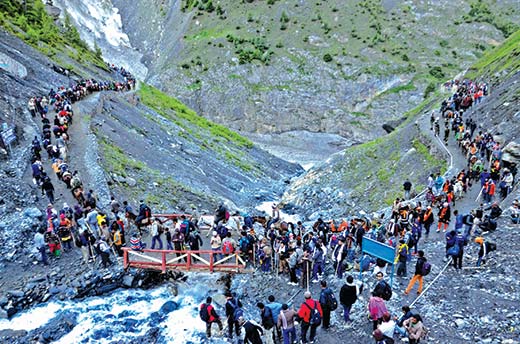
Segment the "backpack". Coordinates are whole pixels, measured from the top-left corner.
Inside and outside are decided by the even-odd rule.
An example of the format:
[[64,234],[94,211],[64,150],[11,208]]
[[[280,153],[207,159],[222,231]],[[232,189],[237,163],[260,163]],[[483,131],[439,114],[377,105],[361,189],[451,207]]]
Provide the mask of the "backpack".
[[242,308],[238,306],[238,300],[234,300],[234,302],[231,302],[231,300],[227,302],[232,306],[233,310],[233,319],[234,321],[238,321],[240,317],[242,317],[244,313],[243,312]]
[[429,262],[424,262],[424,265],[423,263],[421,274],[422,272],[422,276],[424,276],[428,275],[431,271],[432,266],[431,265]]
[[202,304],[200,308],[199,315],[202,321],[203,320],[204,322],[208,322],[210,317],[209,310],[208,311],[209,306],[206,304]]
[[74,234],[74,240],[76,247],[80,248],[82,247],[82,243],[79,235],[78,234]]
[[326,296],[326,303],[329,309],[332,311],[336,310],[338,306],[338,304],[337,300],[332,291],[330,291]]
[[317,326],[321,324],[322,317],[316,305],[316,303],[318,302],[314,301],[315,303],[313,308],[311,308],[306,302],[302,303],[307,306],[310,310],[311,311],[309,319],[309,324]]
[[452,256],[458,256],[460,251],[460,249],[459,245],[455,244],[448,249],[447,254],[447,255]]
[[222,250],[224,254],[232,254],[234,249],[232,244],[231,241],[224,241],[224,243],[222,245]]
[[385,282],[384,285],[384,287],[381,294],[381,297],[386,301],[390,300],[392,296],[392,290],[389,284]]
[[182,222],[179,228],[180,232],[185,235],[188,233],[188,224],[187,224],[184,222]]
[[247,237],[242,237],[240,241],[240,248],[241,252],[245,253],[248,252],[249,248],[249,241]]
[[226,209],[225,216],[225,221],[227,222],[229,220],[230,216],[229,210],[228,212]]
[[268,330],[272,328],[273,327],[275,323],[274,323],[272,310],[268,307],[265,307],[264,309],[264,313],[262,321],[263,325],[264,328]]

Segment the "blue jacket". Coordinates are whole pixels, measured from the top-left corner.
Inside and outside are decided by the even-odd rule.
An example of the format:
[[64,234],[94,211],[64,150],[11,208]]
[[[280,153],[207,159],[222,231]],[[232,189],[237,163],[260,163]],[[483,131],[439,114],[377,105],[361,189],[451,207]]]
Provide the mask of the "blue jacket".
[[464,216],[465,215],[460,214],[456,216],[455,223],[455,229],[458,229],[463,228],[464,220],[463,222]]

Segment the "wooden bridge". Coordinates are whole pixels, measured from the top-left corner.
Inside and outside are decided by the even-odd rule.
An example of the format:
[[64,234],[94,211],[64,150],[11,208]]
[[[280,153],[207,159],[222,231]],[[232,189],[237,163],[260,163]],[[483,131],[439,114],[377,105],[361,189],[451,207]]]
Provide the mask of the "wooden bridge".
[[177,251],[179,250],[159,250],[145,249],[138,251],[126,247],[122,248],[124,255],[124,269],[131,267],[160,270],[164,273],[168,270],[199,271],[216,272],[214,271],[235,272],[245,272],[246,264],[237,252],[225,256],[222,251],[204,250],[193,251],[187,250]]

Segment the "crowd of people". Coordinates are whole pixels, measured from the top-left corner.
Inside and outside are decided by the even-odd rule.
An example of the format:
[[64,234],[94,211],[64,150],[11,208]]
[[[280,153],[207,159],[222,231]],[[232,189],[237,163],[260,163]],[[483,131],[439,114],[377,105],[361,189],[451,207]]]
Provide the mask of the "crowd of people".
[[[47,224],[46,228],[41,228],[35,235],[35,246],[39,253],[41,262],[45,265],[49,264],[47,252],[58,259],[64,252],[71,251],[73,246],[80,247],[82,252],[85,263],[93,261],[97,250],[98,255],[102,257],[103,265],[107,267],[110,262],[109,255],[110,248],[106,241],[109,235],[107,231],[103,231],[107,225],[107,215],[97,211],[97,200],[93,189],[86,192],[78,171],[74,170],[69,166],[70,159],[68,148],[71,139],[69,130],[74,118],[73,104],[94,92],[105,91],[124,91],[133,89],[135,85],[135,79],[125,71],[124,82],[102,82],[90,79],[72,83],[67,87],[63,86],[49,91],[47,95],[30,98],[27,105],[32,118],[40,117],[42,125],[41,137],[35,136],[31,144],[31,167],[33,182],[47,199],[48,203],[45,213]],[[71,193],[76,201],[75,205],[71,206],[65,201],[62,207],[56,207],[55,186],[48,172],[50,166],[58,182],[62,182]],[[116,216],[111,226],[112,229],[118,228],[120,233],[124,233],[123,222]],[[42,150],[47,151],[47,171],[43,163]],[[121,240],[125,235],[120,234]]]
[[[286,275],[289,284],[306,288],[305,299],[299,309],[291,309],[290,305],[269,302],[258,305],[259,316],[249,316],[260,321],[237,319],[235,325],[253,323],[243,335],[248,343],[273,343],[277,338],[276,333],[281,332],[284,343],[296,343],[295,323],[300,322],[300,339],[302,343],[315,342],[317,326],[327,329],[330,325],[330,313],[337,305],[338,301],[331,301],[327,295],[335,293],[327,287],[327,279],[336,278],[342,280],[346,271],[353,270],[370,273],[376,279],[368,304],[369,316],[373,323],[373,337],[376,343],[393,343],[398,338],[417,344],[427,333],[421,316],[405,304],[400,315],[392,315],[384,303],[392,297],[392,290],[387,281],[387,262],[362,253],[363,240],[369,238],[394,247],[397,277],[408,278],[408,265],[415,258],[413,273],[404,291],[405,296],[411,293],[417,284],[416,294],[421,296],[425,276],[430,273],[432,266],[421,248],[424,238],[429,238],[431,225],[437,224],[435,240],[444,239],[446,243],[445,260],[460,272],[465,248],[472,239],[478,247],[477,267],[484,264],[489,253],[497,249],[496,244],[486,239],[482,234],[496,229],[496,220],[502,213],[498,198],[491,185],[498,184],[502,201],[511,192],[516,179],[516,165],[501,159],[501,146],[489,132],[477,131],[478,124],[469,116],[464,117],[464,111],[480,102],[487,89],[486,85],[465,81],[458,83],[453,95],[442,104],[438,118],[433,117],[430,128],[438,135],[439,122],[444,120],[444,127],[450,128],[453,136],[448,132],[446,142],[453,137],[466,159],[464,168],[450,178],[439,174],[428,177],[428,190],[423,200],[409,201],[411,184],[407,179],[403,185],[406,197],[396,199],[393,205],[391,216],[371,218],[361,216],[342,219],[338,222],[319,219],[308,228],[301,223],[286,223],[280,220],[272,222],[261,234],[256,231],[248,214],[242,217],[243,226],[237,242],[233,242],[233,248],[263,271]],[[345,324],[350,322],[352,305],[357,301],[364,285],[348,274],[345,284],[337,291]],[[474,185],[481,190],[481,202],[471,211],[459,211],[455,205]],[[313,300],[309,291],[309,283],[320,283],[322,288],[319,299]],[[216,225],[212,236],[227,236],[224,220]],[[520,203],[515,201],[511,209],[512,223],[518,223]],[[222,250],[222,240],[216,239],[213,250]],[[314,309],[318,310],[320,321],[313,322]],[[228,322],[233,319],[226,303]],[[207,321],[209,330],[213,321]],[[232,337],[230,326],[228,336]],[[216,315],[211,319],[220,319]]]
[[[319,219],[308,228],[301,222],[293,223],[282,220],[277,206],[273,205],[273,215],[264,221],[244,213],[240,214],[240,228],[236,232],[230,224],[229,211],[222,203],[215,212],[215,221],[209,230],[211,250],[221,257],[237,253],[251,265],[264,273],[275,273],[289,284],[306,290],[303,303],[296,310],[290,304],[277,302],[272,294],[265,303],[258,302],[258,323],[244,313],[241,301],[230,292],[226,293],[225,313],[228,338],[235,336],[251,343],[297,342],[296,329],[300,323],[299,338],[303,344],[316,341],[318,327],[329,329],[331,312],[341,305],[344,324],[350,324],[352,305],[358,301],[364,284],[346,272],[354,270],[373,276],[375,280],[367,306],[376,343],[393,343],[396,336],[417,344],[427,333],[421,316],[407,306],[402,306],[402,314],[392,315],[384,303],[392,297],[392,289],[388,283],[388,262],[365,254],[362,249],[364,240],[369,239],[394,247],[397,276],[403,279],[408,278],[408,265],[415,259],[414,271],[404,293],[409,294],[418,282],[417,295],[422,294],[424,279],[432,268],[423,249],[424,238],[430,238],[430,228],[437,222],[436,234],[442,231],[446,244],[445,258],[458,270],[462,268],[464,249],[472,239],[480,246],[476,265],[484,264],[489,253],[497,248],[479,233],[496,230],[496,220],[502,213],[495,190],[497,184],[502,200],[511,192],[517,174],[516,165],[502,161],[502,147],[489,132],[477,131],[478,124],[463,112],[481,100],[487,91],[487,85],[463,81],[457,82],[454,94],[442,104],[438,118],[432,113],[430,129],[440,136],[441,121],[446,129],[444,141],[448,144],[451,132],[467,160],[465,168],[449,178],[439,174],[428,177],[428,190],[423,200],[411,200],[411,183],[407,179],[403,185],[406,197],[394,200],[391,214],[376,217],[362,216],[345,217],[339,221]],[[30,98],[29,110],[33,116],[42,115],[42,144],[36,136],[32,148],[32,167],[34,182],[48,198],[47,229],[36,234],[35,241],[43,263],[48,265],[47,250],[56,257],[76,246],[81,248],[84,260],[87,264],[99,256],[104,267],[112,264],[110,256],[121,257],[124,245],[133,250],[144,250],[148,244],[141,235],[144,227],[150,231],[150,249],[198,250],[204,245],[196,219],[184,215],[168,224],[153,216],[150,207],[141,200],[137,213],[127,201],[121,203],[112,196],[108,211],[101,211],[94,190],[85,191],[78,172],[69,168],[66,144],[70,141],[68,129],[74,117],[71,104],[91,92],[106,89],[126,90],[133,88],[133,82],[110,84],[87,80],[69,88],[52,89],[48,97]],[[47,157],[56,175],[71,191],[77,203],[71,207],[65,202],[61,208],[56,207],[52,182],[44,170],[40,153],[42,146],[47,152]],[[200,316],[207,324],[206,336],[210,337],[213,322],[223,331],[223,323],[209,296],[200,307]],[[475,185],[481,188],[482,203],[473,210],[465,212],[454,209],[456,204]],[[328,286],[327,279],[343,280],[346,274],[345,283],[335,292]],[[314,300],[309,288],[313,283],[321,283],[320,297]],[[520,203],[514,202],[510,217],[518,224]],[[51,110],[56,113],[52,127],[48,119]],[[131,239],[127,242],[125,233],[129,231]]]

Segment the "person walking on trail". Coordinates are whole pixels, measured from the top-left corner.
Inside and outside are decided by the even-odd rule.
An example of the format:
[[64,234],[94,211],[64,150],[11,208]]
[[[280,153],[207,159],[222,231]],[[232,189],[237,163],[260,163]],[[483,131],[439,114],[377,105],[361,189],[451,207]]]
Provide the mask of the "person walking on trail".
[[456,234],[454,239],[451,240],[455,242],[454,243],[453,246],[448,250],[448,254],[452,257],[453,261],[453,266],[454,266],[456,270],[462,269],[462,263],[464,251],[464,247],[467,243],[467,239],[465,235],[464,235],[462,231],[461,231]]
[[382,321],[383,317],[384,314],[388,312],[388,311],[384,302],[383,298],[380,297],[373,294],[372,295],[369,300],[368,306],[369,316],[373,323],[373,330],[376,330],[378,326]]
[[314,343],[315,340],[317,327],[321,324],[321,320],[323,316],[323,311],[319,302],[311,298],[311,292],[307,290],[304,294],[305,301],[301,305],[298,311],[297,316],[301,321],[301,342],[304,344],[308,343],[307,338],[307,333],[310,328],[310,333],[309,337],[310,343]]
[[444,226],[443,231],[444,232],[446,232],[448,228],[451,216],[451,209],[448,202],[445,202],[438,212],[438,224],[437,233],[440,232],[442,226]]
[[217,232],[218,231],[213,231],[212,234],[212,236],[210,240],[210,245],[212,250],[218,258],[218,259],[222,259],[221,248],[221,246],[222,242],[220,237]]
[[[423,285],[423,278],[426,272],[425,269],[426,258],[424,256],[424,251],[420,250],[418,252],[418,258],[415,267],[415,273],[411,280],[410,281],[405,291],[405,295],[408,295],[411,290],[414,286],[416,282],[419,282],[419,286],[417,290],[417,295],[420,295],[422,293]],[[426,268],[428,267],[427,265]]]
[[223,325],[221,320],[212,304],[212,297],[208,296],[205,303],[201,304],[199,308],[200,317],[206,324],[206,336],[208,339],[211,338],[211,328],[213,323],[216,323],[218,326],[221,333],[223,330]]
[[282,328],[283,344],[287,344],[296,343],[296,334],[295,321],[297,314],[295,310],[289,308],[287,304],[283,304],[280,312],[278,316],[277,321],[278,328]]
[[491,252],[496,250],[496,244],[490,242],[486,240],[482,237],[478,237],[476,238],[475,239],[475,243],[479,244],[480,248],[478,254],[478,259],[476,265],[478,267],[486,263],[487,255]]
[[96,245],[98,251],[101,256],[102,260],[102,264],[104,268],[106,268],[110,265],[112,265],[112,261],[111,261],[109,256],[110,254],[110,247],[106,241],[105,237],[101,236]]
[[273,333],[273,338],[276,342],[276,338],[278,338],[280,342],[281,340],[281,327],[276,325],[278,321],[278,316],[280,313],[282,308],[282,304],[276,301],[274,295],[269,295],[268,298],[268,303],[265,304],[265,306],[271,309],[273,317],[273,322],[275,325]]
[[152,241],[150,249],[155,249],[155,246],[158,241],[159,246],[159,250],[163,250],[163,243],[161,239],[161,236],[164,230],[163,226],[157,218],[153,218],[151,228]]
[[[333,259],[333,266],[335,270],[337,277],[341,279],[342,278],[345,267],[344,261],[347,257],[349,248],[345,238],[343,235],[340,235],[338,239],[338,245],[334,249],[332,253]],[[352,240],[350,240],[348,244],[352,245]]]
[[397,276],[407,277],[406,276],[407,272],[407,268],[406,266],[408,258],[409,251],[409,247],[404,239],[399,240],[399,246],[397,250],[397,254],[395,258],[395,262],[397,265]]
[[[330,325],[330,321],[331,313],[334,309],[334,304],[335,299],[334,294],[331,288],[327,286],[327,282],[323,280],[321,282],[321,289],[319,302],[322,307],[323,314],[322,329],[329,329]],[[337,307],[337,302],[336,305]]]
[[240,335],[240,327],[239,320],[243,315],[242,304],[239,299],[234,297],[230,291],[225,292],[226,301],[226,313],[228,329],[228,338],[232,340],[233,338],[233,327],[236,335],[238,338]]
[[404,196],[405,200],[409,200],[411,198],[411,194],[412,184],[407,178],[403,184],[404,194]]
[[434,218],[433,211],[431,206],[427,206],[426,210],[424,212],[421,217],[422,217],[421,220],[425,230],[425,238],[428,239],[430,231],[431,226],[434,222]]
[[49,176],[44,173],[42,173],[41,178],[42,182],[41,184],[42,196],[45,195],[48,199],[49,203],[54,204],[55,199],[54,198],[54,187]]
[[49,265],[46,250],[46,245],[44,237],[44,232],[45,232],[44,228],[40,228],[34,236],[34,244],[40,255],[40,261],[45,265]]
[[343,318],[346,323],[351,322],[350,315],[351,310],[352,306],[357,300],[359,293],[358,286],[354,282],[353,276],[349,275],[346,279],[346,283],[341,287],[340,292],[340,302],[343,307]]
[[406,330],[408,334],[409,344],[415,344],[419,343],[421,339],[425,337],[427,333],[426,329],[423,324],[420,316],[416,314],[403,322],[403,325]]
[[492,178],[487,178],[487,179],[484,184],[482,192],[483,198],[485,203],[491,203],[494,197],[495,192],[496,190],[496,186]]
[[122,236],[119,227],[113,227],[115,226],[111,227],[111,233],[112,237],[113,245],[118,256],[121,257],[123,256],[122,245],[123,247]]
[[273,321],[273,314],[271,309],[265,306],[262,302],[258,302],[256,307],[260,310],[261,324],[262,326],[264,331],[263,332],[265,336],[265,343],[268,344],[274,344],[273,335],[273,329],[275,325]]

